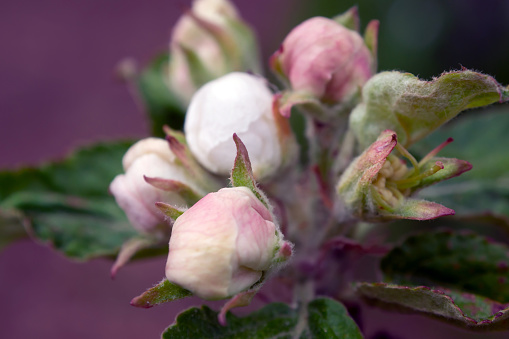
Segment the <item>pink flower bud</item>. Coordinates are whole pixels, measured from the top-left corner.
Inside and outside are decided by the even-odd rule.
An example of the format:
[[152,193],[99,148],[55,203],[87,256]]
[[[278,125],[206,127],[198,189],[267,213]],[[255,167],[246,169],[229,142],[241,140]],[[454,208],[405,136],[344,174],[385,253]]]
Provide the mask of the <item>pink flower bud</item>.
[[184,106],[186,106],[194,93],[204,83],[233,71],[248,71],[261,72],[257,43],[254,34],[250,27],[242,20],[233,4],[227,0],[194,0],[192,8],[181,17],[173,29],[170,47],[169,84],[174,93],[178,96]]
[[278,250],[286,245],[269,211],[247,187],[236,187],[234,188],[224,188],[215,193],[208,194],[179,217],[174,224],[169,244],[169,252],[166,268],[166,275],[168,279],[204,299],[223,299],[248,289],[261,280],[263,272],[269,270],[278,260]]
[[334,104],[346,101],[357,92],[362,85],[372,76],[376,62],[372,53],[366,45],[363,39],[358,33],[343,26],[333,20],[322,17],[314,17],[302,23],[293,29],[284,40],[279,50],[272,56],[271,61],[272,68],[290,83],[292,91],[300,93],[300,97],[309,96],[315,98],[326,104]]
[[197,191],[201,192],[196,186],[183,167],[175,163],[176,157],[171,151],[168,144],[164,139],[148,138],[139,141],[131,147],[123,157],[123,165],[125,173],[116,177],[110,185],[110,191],[114,195],[118,205],[123,209],[132,225],[141,232],[153,232],[160,228],[167,228],[164,221],[165,217],[154,204],[158,202],[164,202],[178,206],[185,206],[185,201],[177,192],[169,192],[158,189],[145,181],[144,177],[170,179],[178,181],[189,186]]

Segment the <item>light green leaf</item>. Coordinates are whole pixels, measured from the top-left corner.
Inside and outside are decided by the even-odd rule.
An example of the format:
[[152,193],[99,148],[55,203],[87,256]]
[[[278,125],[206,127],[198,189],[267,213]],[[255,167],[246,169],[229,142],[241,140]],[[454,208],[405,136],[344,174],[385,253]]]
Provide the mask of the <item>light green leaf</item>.
[[499,84],[490,76],[468,70],[463,70],[445,73],[431,81],[423,81],[411,74],[394,71],[380,73],[371,78],[365,85],[362,93],[364,101],[355,108],[350,117],[350,126],[364,150],[374,142],[382,131],[389,129],[397,133],[399,143],[407,147],[426,136],[464,110],[487,105],[498,102],[506,102],[509,98],[509,93],[507,89]]
[[294,338],[296,335],[303,339],[308,338],[338,338],[342,339],[353,338],[363,338],[355,322],[351,319],[343,305],[331,299],[319,298],[308,304],[304,327],[299,326],[299,312],[285,304],[277,303],[270,304],[244,318],[239,318],[228,312],[227,317],[227,326],[223,327],[218,323],[217,313],[203,305],[201,309],[192,308],[180,314],[177,318],[176,323],[168,328],[162,335],[162,339],[197,338],[231,339],[238,338],[252,339],[275,338]]

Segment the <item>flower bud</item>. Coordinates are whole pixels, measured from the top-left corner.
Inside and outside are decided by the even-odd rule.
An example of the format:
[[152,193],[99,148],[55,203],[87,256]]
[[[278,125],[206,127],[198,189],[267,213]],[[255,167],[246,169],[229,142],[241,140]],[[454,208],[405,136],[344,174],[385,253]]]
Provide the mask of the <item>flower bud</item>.
[[208,194],[179,217],[174,224],[169,244],[169,252],[166,268],[166,276],[168,280],[177,284],[203,299],[223,299],[237,294],[248,289],[261,280],[264,272],[272,268],[278,261],[278,250],[289,247],[287,242],[283,241],[282,236],[269,211],[247,187],[235,187],[233,188],[224,188],[215,193]]
[[185,169],[176,162],[176,158],[170,149],[168,144],[164,139],[148,138],[139,141],[131,147],[123,157],[123,166],[125,174],[116,176],[110,186],[110,191],[115,197],[117,204],[123,209],[132,225],[141,232],[152,232],[167,228],[164,221],[165,217],[154,204],[158,202],[164,202],[178,206],[186,205],[185,199],[180,196],[178,192],[166,191],[157,188],[146,182],[145,178],[157,178],[170,179],[188,186],[195,191],[204,194],[196,185]]
[[198,161],[211,172],[222,175],[228,175],[233,165],[236,153],[235,144],[231,138],[235,132],[243,141],[249,152],[254,176],[258,179],[269,176],[284,164],[288,163],[292,159],[296,145],[287,120],[274,113],[273,108],[273,96],[264,79],[247,73],[230,73],[203,86],[194,96],[187,112],[184,129],[189,148]]
[[200,86],[209,81],[233,71],[246,71],[261,72],[257,42],[252,30],[239,16],[234,6],[227,0],[195,0],[191,9],[180,18],[173,30],[170,47],[169,84],[172,90],[177,94],[183,105],[187,106],[193,94]]
[[[349,165],[341,177],[337,186],[337,191],[341,199],[350,213],[358,218],[369,221],[381,221],[391,219],[403,219],[426,220],[454,214],[454,210],[433,202],[409,198],[417,190],[456,176],[471,169],[471,164],[466,161],[448,158],[438,158],[434,157],[452,138],[431,152],[418,163],[408,151],[398,144],[396,133],[387,129],[381,133],[377,140]],[[413,168],[408,168],[404,160],[391,153],[394,148],[409,160]]]
[[[317,102],[328,105],[334,105],[349,101],[352,97],[358,93],[361,86],[374,74],[376,61],[372,52],[358,33],[345,27],[333,20],[322,17],[315,17],[305,21],[293,29],[284,40],[280,48],[271,58],[271,65],[274,71],[289,83],[292,91],[281,98],[286,101],[281,105],[281,113],[285,116],[289,116],[292,105],[308,102]],[[378,27],[377,21],[370,25]]]

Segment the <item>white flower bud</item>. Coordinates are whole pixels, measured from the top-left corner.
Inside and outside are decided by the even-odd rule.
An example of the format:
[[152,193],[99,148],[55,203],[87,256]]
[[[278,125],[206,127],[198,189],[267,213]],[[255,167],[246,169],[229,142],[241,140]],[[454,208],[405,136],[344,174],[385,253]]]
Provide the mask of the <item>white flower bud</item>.
[[291,247],[282,240],[282,236],[274,222],[269,211],[247,187],[223,188],[222,189],[215,193],[208,194],[179,217],[174,224],[169,244],[169,252],[166,268],[166,275],[168,279],[204,299],[223,299],[248,289],[262,278],[262,273],[268,270],[277,260],[278,250],[284,246]]
[[130,148],[123,157],[123,165],[125,173],[116,177],[110,185],[110,191],[114,195],[118,205],[123,209],[132,225],[141,232],[151,232],[157,230],[160,226],[165,227],[164,221],[165,217],[155,206],[155,202],[163,202],[178,206],[185,206],[185,201],[178,193],[164,191],[154,187],[144,180],[144,176],[168,179],[179,181],[200,192],[183,167],[175,163],[176,157],[171,151],[168,144],[164,139],[148,138],[139,141]]
[[234,72],[210,82],[203,86],[193,97],[186,115],[184,130],[189,147],[198,161],[211,172],[222,175],[228,175],[231,171],[236,153],[235,144],[231,138],[235,132],[244,143],[249,153],[254,175],[259,179],[273,174],[283,163],[282,147],[279,128],[273,114],[273,96],[264,79],[250,74]]

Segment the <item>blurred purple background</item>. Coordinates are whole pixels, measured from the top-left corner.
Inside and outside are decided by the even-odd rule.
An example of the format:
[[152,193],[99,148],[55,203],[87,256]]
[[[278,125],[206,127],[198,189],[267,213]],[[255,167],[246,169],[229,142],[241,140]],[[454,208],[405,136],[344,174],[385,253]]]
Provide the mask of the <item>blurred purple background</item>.
[[[66,1],[62,0],[26,1],[2,0],[0,10],[0,168],[13,168],[22,164],[36,164],[44,160],[61,157],[74,148],[92,141],[127,137],[140,138],[148,134],[147,123],[123,84],[115,80],[114,68],[124,57],[133,57],[142,65],[158,52],[165,50],[172,26],[188,1],[157,0],[147,1],[134,0],[126,1],[110,0]],[[191,303],[200,304],[199,300],[191,299],[146,310],[133,308],[129,304],[130,299],[161,279],[164,273],[165,258],[135,262],[122,270],[113,282],[109,277],[110,261],[98,260],[83,264],[70,262],[61,255],[28,240],[24,240],[10,246],[0,253],[0,338],[158,338],[163,329],[174,321],[176,313]],[[284,0],[236,1],[245,19],[255,27],[263,44],[263,54],[265,58],[274,51],[291,27],[306,16],[300,1]],[[503,338],[501,334],[469,334],[451,326],[416,315],[401,316],[366,307],[361,311],[367,339],[383,329],[396,328],[396,338]]]

